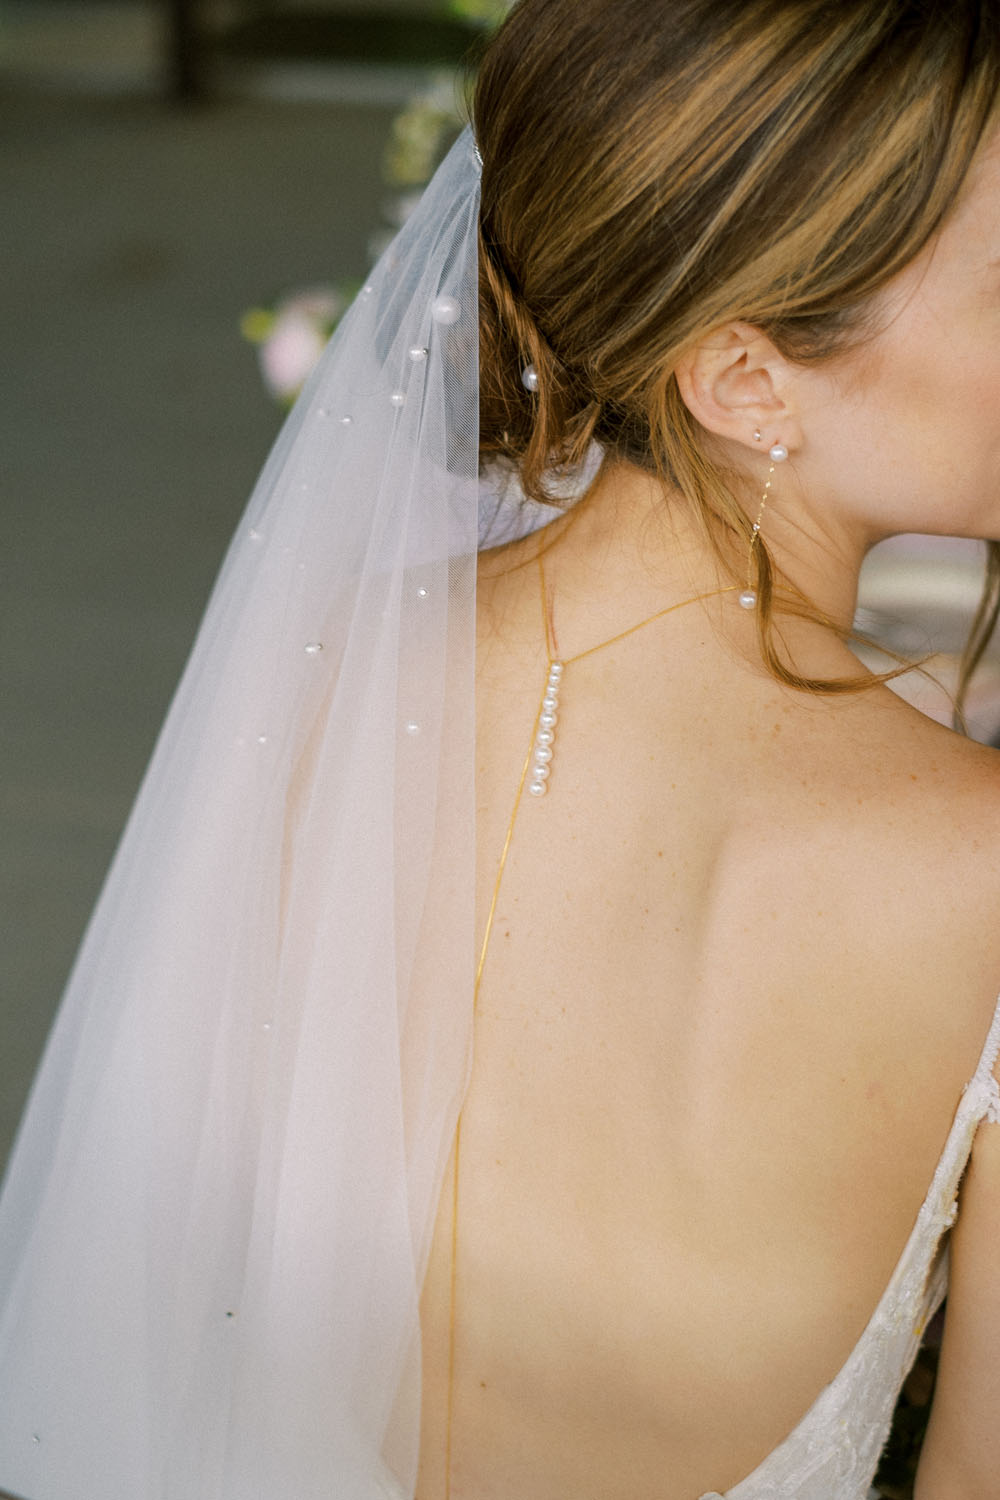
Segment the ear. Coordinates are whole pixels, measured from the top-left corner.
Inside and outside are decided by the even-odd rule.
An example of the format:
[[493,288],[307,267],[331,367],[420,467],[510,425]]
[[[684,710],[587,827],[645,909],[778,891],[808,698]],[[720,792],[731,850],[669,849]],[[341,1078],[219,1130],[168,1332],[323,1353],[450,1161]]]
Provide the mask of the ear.
[[674,372],[683,401],[700,425],[714,435],[742,445],[754,451],[765,453],[771,445],[780,441],[791,453],[803,444],[795,399],[795,370],[766,335],[748,323],[733,322],[716,329],[683,355]]

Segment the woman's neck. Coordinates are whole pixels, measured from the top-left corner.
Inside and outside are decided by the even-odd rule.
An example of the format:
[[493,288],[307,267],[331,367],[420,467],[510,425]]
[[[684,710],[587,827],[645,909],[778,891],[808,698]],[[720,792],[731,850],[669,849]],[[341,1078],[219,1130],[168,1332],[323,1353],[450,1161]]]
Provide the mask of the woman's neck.
[[[672,604],[742,583],[747,559],[734,547],[728,567],[681,496],[668,490],[654,477],[629,464],[606,465],[585,498],[561,520],[518,545],[526,560],[541,551],[562,641],[569,648],[609,637]],[[785,583],[779,591],[798,596],[842,630],[851,629],[864,545],[835,556],[828,543],[794,520],[778,497],[765,526],[764,537]],[[835,630],[779,611],[775,612],[780,636],[798,671],[807,676],[837,676],[860,670]],[[708,608],[724,642],[751,663],[759,663],[754,614],[740,608],[735,590],[708,601]]]

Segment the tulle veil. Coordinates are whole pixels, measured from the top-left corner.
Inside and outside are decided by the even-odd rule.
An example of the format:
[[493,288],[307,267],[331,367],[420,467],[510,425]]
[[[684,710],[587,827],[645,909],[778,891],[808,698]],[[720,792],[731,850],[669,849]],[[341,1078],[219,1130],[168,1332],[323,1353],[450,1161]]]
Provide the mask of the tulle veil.
[[35,1500],[358,1500],[413,1492],[419,1431],[419,1293],[433,1216],[467,1074],[471,1038],[474,598],[478,522],[477,157],[466,130],[348,314],[280,436],[237,533],[78,960],[30,1100],[0,1200],[0,1489]]

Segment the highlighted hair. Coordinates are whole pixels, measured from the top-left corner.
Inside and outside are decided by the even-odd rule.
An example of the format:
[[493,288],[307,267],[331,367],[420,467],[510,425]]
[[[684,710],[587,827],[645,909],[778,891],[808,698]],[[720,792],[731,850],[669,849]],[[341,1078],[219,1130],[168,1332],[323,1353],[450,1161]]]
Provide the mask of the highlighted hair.
[[[736,318],[762,328],[786,356],[801,362],[828,359],[867,334],[870,299],[919,253],[949,214],[993,114],[1000,78],[1000,0],[621,0],[521,0],[486,52],[474,98],[474,126],[484,161],[481,222],[481,449],[516,466],[526,495],[546,499],[546,472],[555,463],[578,462],[591,442],[656,473],[683,493],[727,567],[736,547],[749,546],[751,522],[739,497],[743,482],[710,459],[702,431],[681,399],[673,372],[680,355],[708,331]],[[827,691],[854,690],[858,679],[828,682],[800,677],[782,657],[773,640],[775,570],[762,537],[752,552],[764,662],[782,682]],[[1000,547],[990,543],[988,606],[977,622],[971,652],[984,647],[997,617]],[[520,372],[530,362],[539,374],[537,394],[525,391]]]

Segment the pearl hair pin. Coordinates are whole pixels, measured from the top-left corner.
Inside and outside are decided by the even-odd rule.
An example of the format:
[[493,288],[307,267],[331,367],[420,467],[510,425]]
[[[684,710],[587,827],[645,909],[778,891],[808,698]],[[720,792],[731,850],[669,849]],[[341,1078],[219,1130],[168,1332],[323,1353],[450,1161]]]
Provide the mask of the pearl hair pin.
[[[777,440],[769,450],[770,465],[756,519],[752,528],[748,551],[746,587],[739,593],[739,605],[746,610],[753,610],[757,603],[757,592],[752,586],[753,578],[753,554],[761,528],[764,512],[772,486],[776,466],[788,459],[788,450],[786,446]],[[761,431],[757,428],[754,433],[754,441],[761,441]]]

